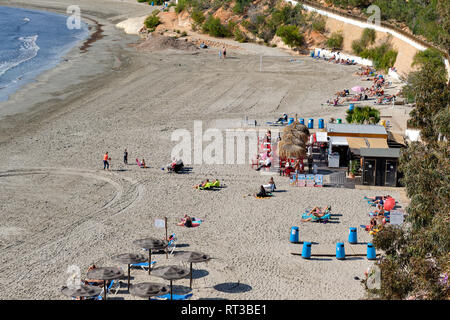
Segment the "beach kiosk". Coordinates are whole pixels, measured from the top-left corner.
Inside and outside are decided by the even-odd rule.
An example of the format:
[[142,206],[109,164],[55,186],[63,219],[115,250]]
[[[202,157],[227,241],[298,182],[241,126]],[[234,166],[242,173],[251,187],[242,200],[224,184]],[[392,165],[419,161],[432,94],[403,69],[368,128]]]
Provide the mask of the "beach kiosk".
[[397,187],[399,178],[398,173],[398,166],[400,154],[400,148],[361,148],[360,153],[362,160],[362,183],[365,185],[384,186]]

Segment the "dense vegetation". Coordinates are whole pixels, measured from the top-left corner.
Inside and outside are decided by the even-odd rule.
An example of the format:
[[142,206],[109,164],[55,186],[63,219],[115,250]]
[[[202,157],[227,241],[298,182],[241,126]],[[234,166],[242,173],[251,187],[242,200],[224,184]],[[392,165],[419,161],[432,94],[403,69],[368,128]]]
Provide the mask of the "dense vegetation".
[[149,16],[148,16],[144,22],[144,24],[149,31],[152,32],[154,31],[159,24],[161,24],[159,17],[156,15],[160,12],[156,11],[155,11]]
[[345,9],[357,7],[368,16],[371,16],[367,12],[367,7],[371,5],[376,5],[380,8],[381,18],[384,21],[405,23],[413,34],[425,36],[424,37],[429,41],[448,51],[450,47],[450,1],[446,0],[327,0],[325,1]]
[[390,68],[394,66],[397,56],[398,52],[393,49],[389,41],[389,39],[377,46],[373,47],[376,39],[376,34],[374,30],[366,28],[363,33],[360,39],[352,42],[352,49],[355,54],[364,58],[370,59],[374,62],[374,66],[378,69],[386,71]]
[[408,214],[405,226],[401,228],[389,226],[380,231],[374,238],[374,245],[386,253],[378,263],[381,270],[381,288],[368,290],[372,294],[385,299],[402,299],[410,297],[421,299],[450,299],[450,284],[447,277],[450,272],[450,149],[450,124],[450,91],[445,74],[433,63],[433,59],[421,59],[421,69],[409,75],[407,89],[414,98],[415,106],[410,115],[409,125],[421,130],[421,142],[413,142],[402,152],[399,168],[403,174],[402,182],[411,201],[406,209]]
[[355,108],[351,110],[347,110],[346,120],[348,123],[365,124],[377,124],[380,120],[380,111],[375,108],[373,108],[369,106],[356,106]]

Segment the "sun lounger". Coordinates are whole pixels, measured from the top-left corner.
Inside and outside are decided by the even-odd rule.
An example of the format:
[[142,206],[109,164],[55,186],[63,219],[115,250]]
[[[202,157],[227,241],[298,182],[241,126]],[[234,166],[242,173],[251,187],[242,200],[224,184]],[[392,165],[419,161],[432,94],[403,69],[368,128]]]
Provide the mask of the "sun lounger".
[[[143,263],[130,264],[130,267],[134,267],[138,268],[139,267],[143,269],[144,270],[148,270],[148,262],[141,262]],[[152,267],[156,262],[157,261],[152,261],[151,263]]]
[[[193,295],[193,293],[187,293],[189,294],[182,295],[172,294],[172,300],[185,300],[190,299]],[[150,298],[150,300],[170,300],[171,298],[171,293],[160,296],[157,296],[153,298]]]

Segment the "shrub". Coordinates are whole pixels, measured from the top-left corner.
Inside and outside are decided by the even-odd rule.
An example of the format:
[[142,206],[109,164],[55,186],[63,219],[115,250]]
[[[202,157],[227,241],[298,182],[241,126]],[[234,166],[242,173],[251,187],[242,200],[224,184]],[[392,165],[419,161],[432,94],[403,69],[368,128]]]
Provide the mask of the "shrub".
[[209,15],[202,27],[203,32],[215,37],[226,37],[230,36],[230,33],[228,28],[223,25],[222,24],[219,18],[215,18],[211,15]]
[[365,46],[363,45],[361,40],[354,40],[352,43],[352,48],[353,52],[357,55],[360,55],[365,48]]
[[302,46],[304,42],[304,38],[302,34],[300,34],[300,33],[297,26],[293,25],[287,25],[285,26],[281,26],[277,29],[276,34],[278,36],[283,40],[283,42],[291,47],[297,47]]
[[324,18],[320,16],[316,16],[313,18],[312,25],[313,30],[314,30],[318,32],[325,32],[326,22],[325,18]]
[[372,44],[375,42],[376,38],[376,33],[374,29],[369,28],[365,28],[361,37],[361,42],[363,46],[367,46]]
[[144,23],[148,30],[151,32],[155,31],[156,27],[161,23],[159,17],[155,14],[151,14],[153,15],[148,16],[145,21]]
[[235,40],[241,43],[246,42],[248,40],[246,36],[239,28],[235,28],[233,33],[234,37],[234,41]]
[[347,111],[346,121],[349,123],[366,124],[377,124],[380,120],[380,113],[378,109],[372,108],[368,106],[358,106],[351,110],[352,111],[348,110]]
[[361,58],[366,58],[371,60],[374,62],[375,68],[380,69],[387,71],[390,68],[395,64],[398,52],[393,49],[390,43],[386,42],[375,48],[368,49],[364,49],[360,54]]
[[343,43],[344,38],[343,37],[342,32],[338,31],[340,32],[336,32],[332,33],[331,37],[328,39],[326,43],[329,48],[334,49],[342,49]]
[[175,12],[178,13],[182,12],[183,11],[187,8],[187,1],[185,0],[178,0],[178,2],[175,8]]
[[202,11],[198,9],[194,9],[191,14],[191,16],[195,24],[200,25],[202,25],[205,20],[205,19],[204,15]]

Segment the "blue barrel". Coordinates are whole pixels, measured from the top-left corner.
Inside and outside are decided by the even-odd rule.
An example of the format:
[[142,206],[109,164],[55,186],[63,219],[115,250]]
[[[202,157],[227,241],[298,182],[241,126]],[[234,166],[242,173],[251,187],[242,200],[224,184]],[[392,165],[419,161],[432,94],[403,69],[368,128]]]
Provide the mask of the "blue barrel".
[[299,118],[299,123],[304,125],[305,124],[304,119],[305,118]]
[[291,226],[290,241],[290,242],[294,243],[298,243],[299,241],[299,227],[295,226],[293,226],[292,228]]
[[344,243],[340,242],[336,244],[336,257],[338,260],[342,260],[345,259],[345,252]]
[[358,243],[357,242],[357,228],[353,227],[351,227],[349,231],[349,235],[348,239],[349,243],[354,244]]
[[314,128],[314,119],[310,118],[308,122],[308,128],[310,129]]
[[311,242],[305,242],[303,243],[302,254],[302,258],[307,259],[309,259],[311,256]]
[[154,2],[152,0],[151,5],[152,6],[154,6]]
[[354,104],[350,104],[349,106],[349,110],[352,111],[354,108]]
[[323,129],[324,127],[324,119],[320,118],[318,123],[318,127],[319,129]]
[[376,253],[374,245],[372,243],[368,243],[367,248],[367,259],[370,260],[376,260]]
[[294,122],[294,118],[289,118],[288,125],[292,124]]

